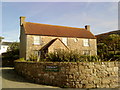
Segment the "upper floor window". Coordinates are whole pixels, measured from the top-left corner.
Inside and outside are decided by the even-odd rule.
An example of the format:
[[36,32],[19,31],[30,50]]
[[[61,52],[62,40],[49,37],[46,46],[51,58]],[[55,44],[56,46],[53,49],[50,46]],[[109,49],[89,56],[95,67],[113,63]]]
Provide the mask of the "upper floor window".
[[67,45],[67,38],[62,38],[62,42],[66,45]]
[[89,39],[83,39],[83,46],[89,46]]
[[37,36],[34,36],[34,44],[36,45],[40,45],[41,43],[41,37]]
[[77,42],[78,40],[78,38],[74,38],[74,42]]

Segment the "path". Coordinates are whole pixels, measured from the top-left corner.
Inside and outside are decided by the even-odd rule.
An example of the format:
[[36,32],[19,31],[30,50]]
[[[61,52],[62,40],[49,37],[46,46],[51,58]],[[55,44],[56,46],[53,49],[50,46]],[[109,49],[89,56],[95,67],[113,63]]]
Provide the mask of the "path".
[[3,67],[0,67],[0,71],[2,71],[2,75],[0,75],[0,81],[2,78],[2,88],[59,88],[57,87],[43,85],[32,83],[29,82],[29,81],[18,75],[16,73],[14,70],[14,68],[7,67],[1,68]]

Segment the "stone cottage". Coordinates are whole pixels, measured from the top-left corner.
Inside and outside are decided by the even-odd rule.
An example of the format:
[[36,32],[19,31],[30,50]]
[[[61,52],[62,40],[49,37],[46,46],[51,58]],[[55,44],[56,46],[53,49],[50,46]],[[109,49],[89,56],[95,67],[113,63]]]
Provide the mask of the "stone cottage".
[[90,32],[90,26],[88,25],[85,26],[85,28],[83,28],[70,27],[64,26],[52,25],[37,23],[27,22],[25,21],[25,17],[21,16],[23,17],[20,17],[20,58],[30,59],[29,58],[31,54],[37,54],[43,51],[46,53],[51,52],[52,52],[59,49],[70,50],[75,50],[79,51],[82,55],[97,55],[97,51],[96,40],[95,36]]

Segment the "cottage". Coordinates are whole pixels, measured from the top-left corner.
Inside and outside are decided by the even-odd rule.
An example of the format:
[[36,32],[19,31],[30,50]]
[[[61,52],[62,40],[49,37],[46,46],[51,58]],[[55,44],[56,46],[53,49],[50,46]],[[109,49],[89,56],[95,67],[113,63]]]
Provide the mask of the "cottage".
[[25,21],[25,17],[21,16],[23,17],[20,17],[20,58],[30,59],[29,58],[32,53],[36,54],[34,53],[38,54],[38,52],[40,52],[44,51],[45,53],[50,52],[52,52],[59,49],[70,50],[75,50],[79,51],[82,55],[97,55],[96,39],[94,35],[90,32],[90,26],[88,25],[85,26],[85,28],[80,28],[70,27],[64,26],[52,25],[37,23],[27,22]]

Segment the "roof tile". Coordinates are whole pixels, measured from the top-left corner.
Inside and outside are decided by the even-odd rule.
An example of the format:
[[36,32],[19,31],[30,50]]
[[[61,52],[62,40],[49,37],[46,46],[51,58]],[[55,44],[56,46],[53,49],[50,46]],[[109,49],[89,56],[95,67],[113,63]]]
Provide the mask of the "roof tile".
[[51,36],[62,37],[69,37],[84,38],[90,38],[94,39],[96,37],[89,31],[88,31],[84,28],[77,28],[73,27],[61,26],[53,25],[43,24],[35,23],[27,22],[24,24],[25,32],[26,34],[35,35]]

